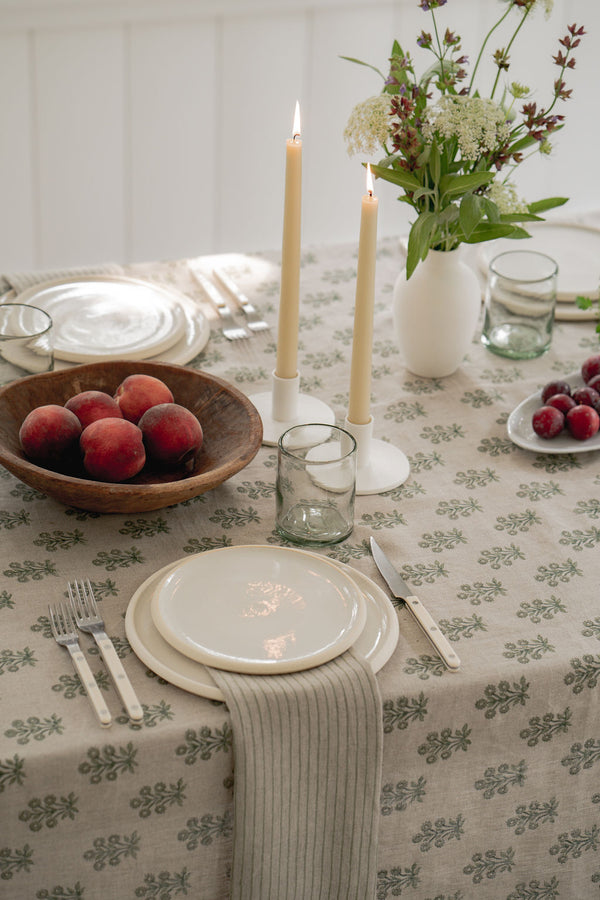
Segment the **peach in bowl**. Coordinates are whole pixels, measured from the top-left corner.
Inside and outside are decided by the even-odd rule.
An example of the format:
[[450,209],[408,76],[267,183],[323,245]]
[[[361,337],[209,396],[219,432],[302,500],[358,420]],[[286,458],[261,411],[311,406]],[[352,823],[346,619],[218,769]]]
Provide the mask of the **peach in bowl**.
[[[68,506],[104,513],[128,513],[159,509],[190,499],[216,487],[246,466],[254,458],[262,442],[262,423],[255,407],[237,388],[216,376],[176,365],[136,361],[111,361],[76,366],[69,369],[28,376],[0,388],[0,464],[26,484]],[[138,426],[116,413],[82,425],[81,434],[87,432],[86,440],[77,442],[58,459],[44,460],[42,451],[31,448],[46,442],[39,440],[41,428],[48,424],[52,436],[64,418],[54,407],[63,407],[73,398],[83,394],[87,410],[91,401],[109,406],[106,396],[119,398],[118,390],[127,378],[142,392],[155,379],[168,387],[174,406],[165,411],[151,414],[155,447],[158,438],[159,450],[149,452],[142,467],[139,443],[129,438],[128,426],[135,430]],[[110,454],[103,452],[103,440],[112,433],[123,439],[137,461],[131,469],[115,473],[115,479],[138,468],[137,473],[126,479],[111,481]],[[187,444],[187,452],[177,455],[177,449],[167,445],[174,437]],[[51,407],[50,412],[37,415],[23,428],[26,418],[39,407]],[[158,391],[156,409],[170,397]],[[85,469],[84,458],[85,450],[96,463]],[[80,397],[74,405],[76,410],[84,404]],[[103,397],[91,396],[87,392],[99,392]],[[189,418],[189,412],[197,421],[199,428]],[[142,415],[138,424],[144,427]],[[136,381],[132,376],[145,376]]]

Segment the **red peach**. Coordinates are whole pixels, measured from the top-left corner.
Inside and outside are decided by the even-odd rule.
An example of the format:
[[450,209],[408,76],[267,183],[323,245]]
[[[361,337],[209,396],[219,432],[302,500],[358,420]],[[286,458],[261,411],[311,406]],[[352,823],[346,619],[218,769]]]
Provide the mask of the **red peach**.
[[203,432],[198,419],[186,408],[174,403],[167,403],[151,407],[144,414],[138,423],[143,435],[144,442],[148,456],[163,465],[193,467],[193,460],[203,441]]
[[134,424],[125,419],[113,418],[102,418],[92,423],[83,430],[80,440],[80,446],[83,453],[83,463],[86,471],[96,480],[111,482],[122,482],[136,475],[144,466],[146,457],[141,430]]
[[57,404],[48,404],[33,409],[25,418],[20,428],[19,437],[22,449],[27,456],[33,459],[56,463],[61,461],[75,450],[82,430],[79,420],[74,413]]
[[583,379],[586,384],[596,375],[600,374],[600,354],[594,354],[586,359],[583,363],[581,369],[581,374]]
[[67,400],[64,407],[75,413],[80,421],[83,428],[99,419],[109,417],[124,418],[119,406],[115,399],[105,392],[93,390],[88,390],[77,394]]
[[137,373],[126,377],[116,390],[114,398],[119,406],[124,418],[136,424],[145,412],[150,408],[158,404],[171,403],[175,400],[167,385],[161,380],[153,376]]

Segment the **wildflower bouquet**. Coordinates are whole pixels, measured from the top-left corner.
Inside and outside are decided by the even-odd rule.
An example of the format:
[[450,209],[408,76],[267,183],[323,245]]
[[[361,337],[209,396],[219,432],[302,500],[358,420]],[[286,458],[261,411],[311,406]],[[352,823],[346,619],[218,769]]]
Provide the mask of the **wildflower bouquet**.
[[[544,6],[548,16],[554,0],[500,0],[506,7],[484,39],[469,78],[467,71],[468,57],[463,54],[460,37],[449,29],[441,36],[435,11],[448,0],[420,0],[419,6],[431,15],[432,33],[422,30],[416,44],[433,54],[434,63],[418,78],[411,56],[394,40],[387,78],[378,68],[349,57],[342,57],[375,70],[385,82],[381,93],[355,106],[344,133],[349,153],[386,154],[377,165],[370,166],[375,175],[403,189],[399,199],[409,204],[417,214],[410,228],[407,262],[407,278],[430,249],[453,251],[460,243],[476,243],[503,237],[519,238],[530,236],[520,223],[541,220],[539,214],[566,202],[566,198],[554,197],[528,203],[520,201],[510,179],[513,170],[531,153],[549,153],[551,134],[564,126],[564,116],[556,113],[555,106],[571,96],[563,78],[567,70],[576,67],[573,52],[585,31],[573,23],[561,41],[554,63],[560,68],[547,108],[541,108],[531,97],[530,89],[515,81],[502,85],[502,75],[509,71],[511,46],[535,7]],[[510,15],[518,17],[507,45],[492,54],[496,70],[490,97],[482,97],[476,87],[476,75],[492,34]]]

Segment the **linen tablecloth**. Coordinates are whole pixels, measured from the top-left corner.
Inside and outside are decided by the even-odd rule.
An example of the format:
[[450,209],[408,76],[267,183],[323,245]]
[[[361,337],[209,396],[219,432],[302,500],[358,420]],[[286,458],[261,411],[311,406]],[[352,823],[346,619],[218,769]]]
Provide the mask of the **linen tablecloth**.
[[[377,676],[383,703],[383,772],[376,897],[421,900],[565,900],[600,897],[600,563],[600,453],[557,456],[518,449],[506,436],[509,411],[547,380],[576,372],[585,356],[600,349],[593,323],[556,323],[551,351],[539,360],[515,362],[492,355],[475,339],[459,372],[443,380],[419,379],[405,370],[392,334],[391,291],[403,261],[397,241],[382,241],[378,251],[372,396],[375,435],[402,448],[412,466],[407,483],[385,494],[357,497],[355,531],[345,542],[319,552],[356,568],[381,585],[367,543],[373,533],[413,590],[417,592],[463,660],[459,673],[447,672],[407,611],[399,605],[400,639],[394,655]],[[283,543],[274,530],[275,449],[264,446],[247,468],[212,492],[175,507],[139,515],[97,515],[59,506],[0,470],[0,705],[0,895],[7,900],[30,898],[227,898],[232,854],[232,788],[235,775],[230,716],[224,704],[195,696],[165,682],[137,659],[125,639],[124,614],[134,590],[161,566],[205,549],[245,543]],[[341,425],[347,409],[357,247],[308,247],[303,252],[299,355],[302,389],[330,403]],[[116,719],[110,732],[99,729],[66,654],[51,638],[46,603],[65,594],[67,578],[90,576],[112,636],[145,709],[143,725],[133,725],[125,716],[95,647],[82,635],[82,643]],[[207,347],[189,364],[228,379],[248,394],[268,390],[275,359],[275,332],[232,345],[215,328]],[[278,253],[196,260],[209,272],[216,261],[231,273],[263,314],[276,325],[279,283]],[[185,260],[129,267],[128,273],[171,284],[202,301]]]

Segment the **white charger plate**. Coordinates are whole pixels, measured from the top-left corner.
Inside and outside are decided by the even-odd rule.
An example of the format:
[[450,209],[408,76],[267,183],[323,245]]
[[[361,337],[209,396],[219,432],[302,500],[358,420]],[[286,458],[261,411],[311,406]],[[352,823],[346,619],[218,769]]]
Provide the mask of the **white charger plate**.
[[[205,666],[180,653],[166,641],[155,627],[151,612],[151,603],[156,589],[166,574],[181,564],[180,560],[164,567],[146,579],[133,595],[126,611],[125,624],[126,636],[135,654],[149,669],[173,685],[196,695],[221,701],[225,698]],[[364,595],[366,606],[366,624],[352,647],[368,661],[375,674],[388,662],[396,647],[399,636],[398,616],[394,607],[386,593],[364,574],[343,564],[331,561],[343,572],[349,575]],[[317,555],[303,550],[306,555],[320,559]]]
[[500,239],[496,241],[481,244],[479,258],[483,274],[486,276],[489,263],[493,257],[508,250],[530,250],[547,254],[557,262],[559,267],[557,283],[557,300],[563,302],[574,302],[578,295],[597,297],[600,277],[600,228],[577,223],[561,222],[524,223],[531,237],[523,240]]
[[[520,403],[511,413],[507,421],[507,427],[509,438],[519,447],[540,453],[551,454],[570,454],[589,452],[600,450],[600,431],[591,438],[584,441],[578,440],[570,436],[566,431],[550,439],[541,438],[534,431],[532,425],[532,416],[536,409],[542,406],[541,390],[538,390]],[[561,379],[569,383],[572,389],[585,385],[579,372]]]
[[42,308],[52,317],[54,354],[57,359],[73,363],[96,362],[117,359],[146,359],[166,351],[180,340],[186,330],[186,318],[179,299],[170,288],[139,279],[112,275],[91,275],[69,279],[58,279],[33,286],[19,294],[19,301]]
[[366,606],[363,596],[352,579],[326,559],[306,556],[301,550],[259,545],[242,545],[211,550],[185,561],[165,576],[155,592],[151,607],[154,624],[166,640],[180,652],[201,663],[229,671],[260,674],[293,672],[319,665],[344,652],[360,634],[366,619]]

